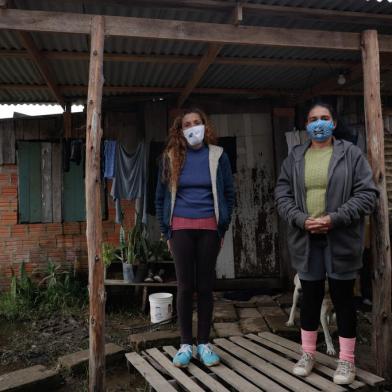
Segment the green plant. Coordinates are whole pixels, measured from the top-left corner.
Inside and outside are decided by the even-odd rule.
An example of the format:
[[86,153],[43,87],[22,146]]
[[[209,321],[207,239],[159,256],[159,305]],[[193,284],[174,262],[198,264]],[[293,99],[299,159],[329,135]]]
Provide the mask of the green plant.
[[39,282],[38,287],[40,288],[39,295],[39,306],[42,310],[49,311],[53,311],[57,310],[66,311],[67,309],[83,305],[87,298],[87,292],[73,276],[72,272],[62,270],[60,265],[56,265],[54,262],[49,262],[43,278]]
[[9,292],[0,295],[0,316],[10,320],[25,319],[29,319],[42,314],[46,315],[48,311],[68,312],[83,307],[87,300],[87,290],[74,277],[71,271],[62,271],[59,265],[49,262],[38,284],[30,278],[26,271],[24,262],[21,264],[19,270],[19,276],[12,271],[11,283]]
[[115,246],[109,243],[103,243],[102,246],[102,258],[104,265],[106,268],[110,266],[112,262],[116,259],[117,255],[116,254],[116,250]]
[[134,264],[137,262],[142,263],[146,263],[148,260],[150,251],[149,248],[149,242],[147,228],[145,224],[143,223],[140,215],[137,215],[136,221],[134,226],[126,233],[125,229],[121,225],[120,232],[120,245],[118,249],[118,253],[117,258],[123,262],[123,263]]
[[165,240],[161,238],[160,240],[152,242],[150,245],[150,258],[154,260],[154,261],[163,260],[171,260],[172,258],[166,242]]

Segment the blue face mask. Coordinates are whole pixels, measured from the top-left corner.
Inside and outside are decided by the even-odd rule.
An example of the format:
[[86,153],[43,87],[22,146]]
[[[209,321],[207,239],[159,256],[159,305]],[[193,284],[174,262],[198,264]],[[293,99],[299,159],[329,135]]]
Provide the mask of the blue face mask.
[[327,140],[332,136],[334,128],[334,124],[333,121],[322,120],[320,119],[309,123],[306,127],[307,133],[310,139],[315,141],[322,142],[326,141]]

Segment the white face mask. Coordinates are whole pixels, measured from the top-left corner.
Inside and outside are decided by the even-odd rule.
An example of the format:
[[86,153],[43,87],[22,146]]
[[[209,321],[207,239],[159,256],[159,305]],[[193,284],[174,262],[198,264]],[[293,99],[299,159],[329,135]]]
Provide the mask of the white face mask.
[[205,127],[202,123],[201,125],[197,125],[183,130],[184,137],[185,137],[187,141],[190,146],[195,146],[202,143],[204,139]]

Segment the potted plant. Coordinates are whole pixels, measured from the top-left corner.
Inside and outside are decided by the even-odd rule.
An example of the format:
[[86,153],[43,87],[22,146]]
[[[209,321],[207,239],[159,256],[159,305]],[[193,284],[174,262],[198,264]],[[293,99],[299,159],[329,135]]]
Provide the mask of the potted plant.
[[150,252],[149,247],[150,247],[147,229],[146,225],[142,222],[140,214],[139,216],[138,214],[135,225],[130,232],[130,242],[133,246],[133,249],[137,266],[135,281],[139,283],[142,282],[147,274],[147,264]]
[[149,256],[151,261],[158,262],[161,260],[172,260],[172,257],[167,245],[167,243],[162,236],[159,241],[154,241],[150,246],[150,254]]
[[109,243],[103,243],[102,246],[102,258],[104,266],[104,279],[106,279],[107,271],[107,269],[112,263],[116,258],[116,250],[115,246]]
[[123,277],[124,281],[130,283],[134,282],[135,276],[134,277],[133,265],[135,261],[135,257],[134,246],[131,240],[131,233],[128,234],[128,242],[126,239],[126,234],[125,229],[121,225],[120,232],[120,240],[119,253],[116,257],[122,262],[123,272]]

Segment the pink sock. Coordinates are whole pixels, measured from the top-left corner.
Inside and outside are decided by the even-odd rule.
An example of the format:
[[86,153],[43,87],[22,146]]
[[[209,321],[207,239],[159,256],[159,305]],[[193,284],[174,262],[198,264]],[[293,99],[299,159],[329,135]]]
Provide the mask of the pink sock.
[[339,336],[340,351],[339,355],[339,359],[347,361],[354,363],[355,359],[354,351],[355,351],[356,338],[347,338],[341,337]]
[[317,333],[317,331],[308,331],[301,329],[301,335],[302,347],[303,351],[312,355],[314,355],[316,351]]

